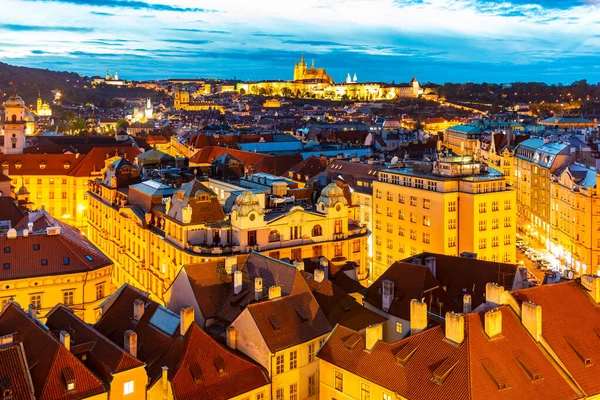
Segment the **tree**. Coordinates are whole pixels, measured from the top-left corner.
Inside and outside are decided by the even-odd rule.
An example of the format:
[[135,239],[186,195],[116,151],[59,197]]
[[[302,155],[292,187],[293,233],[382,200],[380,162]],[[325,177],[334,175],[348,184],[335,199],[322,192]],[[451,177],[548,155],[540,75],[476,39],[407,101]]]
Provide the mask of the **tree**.
[[292,90],[287,87],[283,87],[281,90],[282,96],[287,97],[292,97],[293,95],[293,94]]
[[262,96],[266,96],[267,94],[267,90],[263,87],[261,87],[258,92],[259,95]]
[[241,88],[239,92],[242,96],[246,94],[246,90],[243,88]]
[[129,125],[128,121],[127,121],[123,118],[119,118],[116,125],[117,127],[117,129],[122,129],[120,128],[126,129]]

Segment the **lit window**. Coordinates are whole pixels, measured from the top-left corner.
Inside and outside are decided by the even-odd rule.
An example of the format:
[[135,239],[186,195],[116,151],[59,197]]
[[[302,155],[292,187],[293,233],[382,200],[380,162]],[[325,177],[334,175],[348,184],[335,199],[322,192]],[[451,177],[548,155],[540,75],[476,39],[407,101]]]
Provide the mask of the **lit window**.
[[361,383],[361,400],[370,400],[370,385],[363,383]]
[[290,385],[290,389],[289,398],[291,400],[297,400],[298,398],[298,387],[297,383],[295,383]]
[[265,398],[265,396],[264,392],[259,392],[261,393],[257,393],[256,398],[256,400],[264,400]]
[[134,383],[133,381],[129,381],[124,383],[124,390],[123,394],[126,395],[132,394],[134,391]]
[[308,377],[308,395],[311,396],[315,395],[316,393],[316,381],[317,377],[316,374],[315,374]]
[[65,291],[67,292],[63,292],[63,304],[66,305],[73,305],[74,301],[74,292],[72,291]]
[[484,201],[483,203],[479,203],[479,213],[485,213],[487,210],[487,205]]
[[308,345],[308,363],[311,363],[315,361],[315,357],[316,343],[312,343]]
[[339,391],[343,392],[343,376],[342,372],[338,371],[335,371],[335,389]]
[[282,388],[278,388],[275,393],[275,400],[284,400],[284,389]]
[[290,358],[289,356],[290,366],[290,370],[293,370],[297,368],[297,351],[295,350],[290,352]]
[[451,212],[456,211],[456,201],[452,201],[448,203],[448,211]]
[[41,307],[41,294],[35,294],[30,296],[30,304],[34,306],[36,309],[40,309]]
[[398,333],[402,333],[402,323],[398,321],[396,323],[396,332]]
[[104,286],[103,284],[100,284],[96,285],[96,298],[97,300],[103,298],[104,296]]
[[392,400],[392,395],[385,393],[383,393],[382,398],[382,400]]
[[276,374],[280,374],[284,372],[284,355],[278,355],[276,358]]

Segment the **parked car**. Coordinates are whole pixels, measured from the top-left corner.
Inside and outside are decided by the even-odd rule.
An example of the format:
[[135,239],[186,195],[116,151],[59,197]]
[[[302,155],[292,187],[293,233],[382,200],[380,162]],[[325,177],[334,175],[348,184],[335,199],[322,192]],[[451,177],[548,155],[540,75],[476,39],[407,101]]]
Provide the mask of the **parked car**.
[[537,267],[543,270],[547,270],[547,269],[551,268],[551,263],[548,261],[544,259],[536,261],[536,265]]
[[526,247],[524,250],[524,254],[529,258],[536,250],[530,247]]
[[544,260],[545,258],[544,254],[540,252],[537,252],[532,255],[531,260],[535,262],[536,261]]

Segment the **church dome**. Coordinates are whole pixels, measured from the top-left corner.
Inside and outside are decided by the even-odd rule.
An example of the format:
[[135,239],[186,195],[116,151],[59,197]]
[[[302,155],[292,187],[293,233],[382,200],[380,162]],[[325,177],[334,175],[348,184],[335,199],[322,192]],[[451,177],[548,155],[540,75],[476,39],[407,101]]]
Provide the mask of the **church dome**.
[[26,109],[24,115],[24,121],[29,122],[35,122],[36,119],[34,115],[30,110]]
[[264,214],[264,211],[260,204],[258,197],[253,193],[249,191],[245,191],[240,195],[236,198],[234,206],[232,207],[232,211],[236,211],[241,217],[249,215],[253,210],[260,215]]
[[317,203],[323,203],[327,207],[332,207],[339,202],[342,202],[342,204],[347,205],[348,203],[346,197],[344,196],[344,192],[342,188],[335,183],[331,183],[325,187],[322,191]]
[[21,97],[16,94],[13,94],[5,103],[5,107],[25,107],[25,103]]

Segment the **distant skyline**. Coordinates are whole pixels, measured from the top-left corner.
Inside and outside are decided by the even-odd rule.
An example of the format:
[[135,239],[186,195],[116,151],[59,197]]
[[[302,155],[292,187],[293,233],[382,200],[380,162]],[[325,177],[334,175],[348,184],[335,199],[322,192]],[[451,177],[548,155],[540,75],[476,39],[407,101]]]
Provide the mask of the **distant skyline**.
[[293,2],[285,0],[97,0],[2,0],[3,10],[0,26],[0,61],[16,65],[77,72],[86,75],[100,75],[117,70],[123,79],[152,79],[186,77],[238,78],[243,80],[292,79],[294,62],[304,53],[308,63],[314,58],[316,66],[325,68],[336,82],[356,73],[360,82],[368,81],[407,82],[415,75],[420,82],[495,82],[536,81],[567,84],[583,78],[594,84],[600,81],[600,0],[304,0]]

